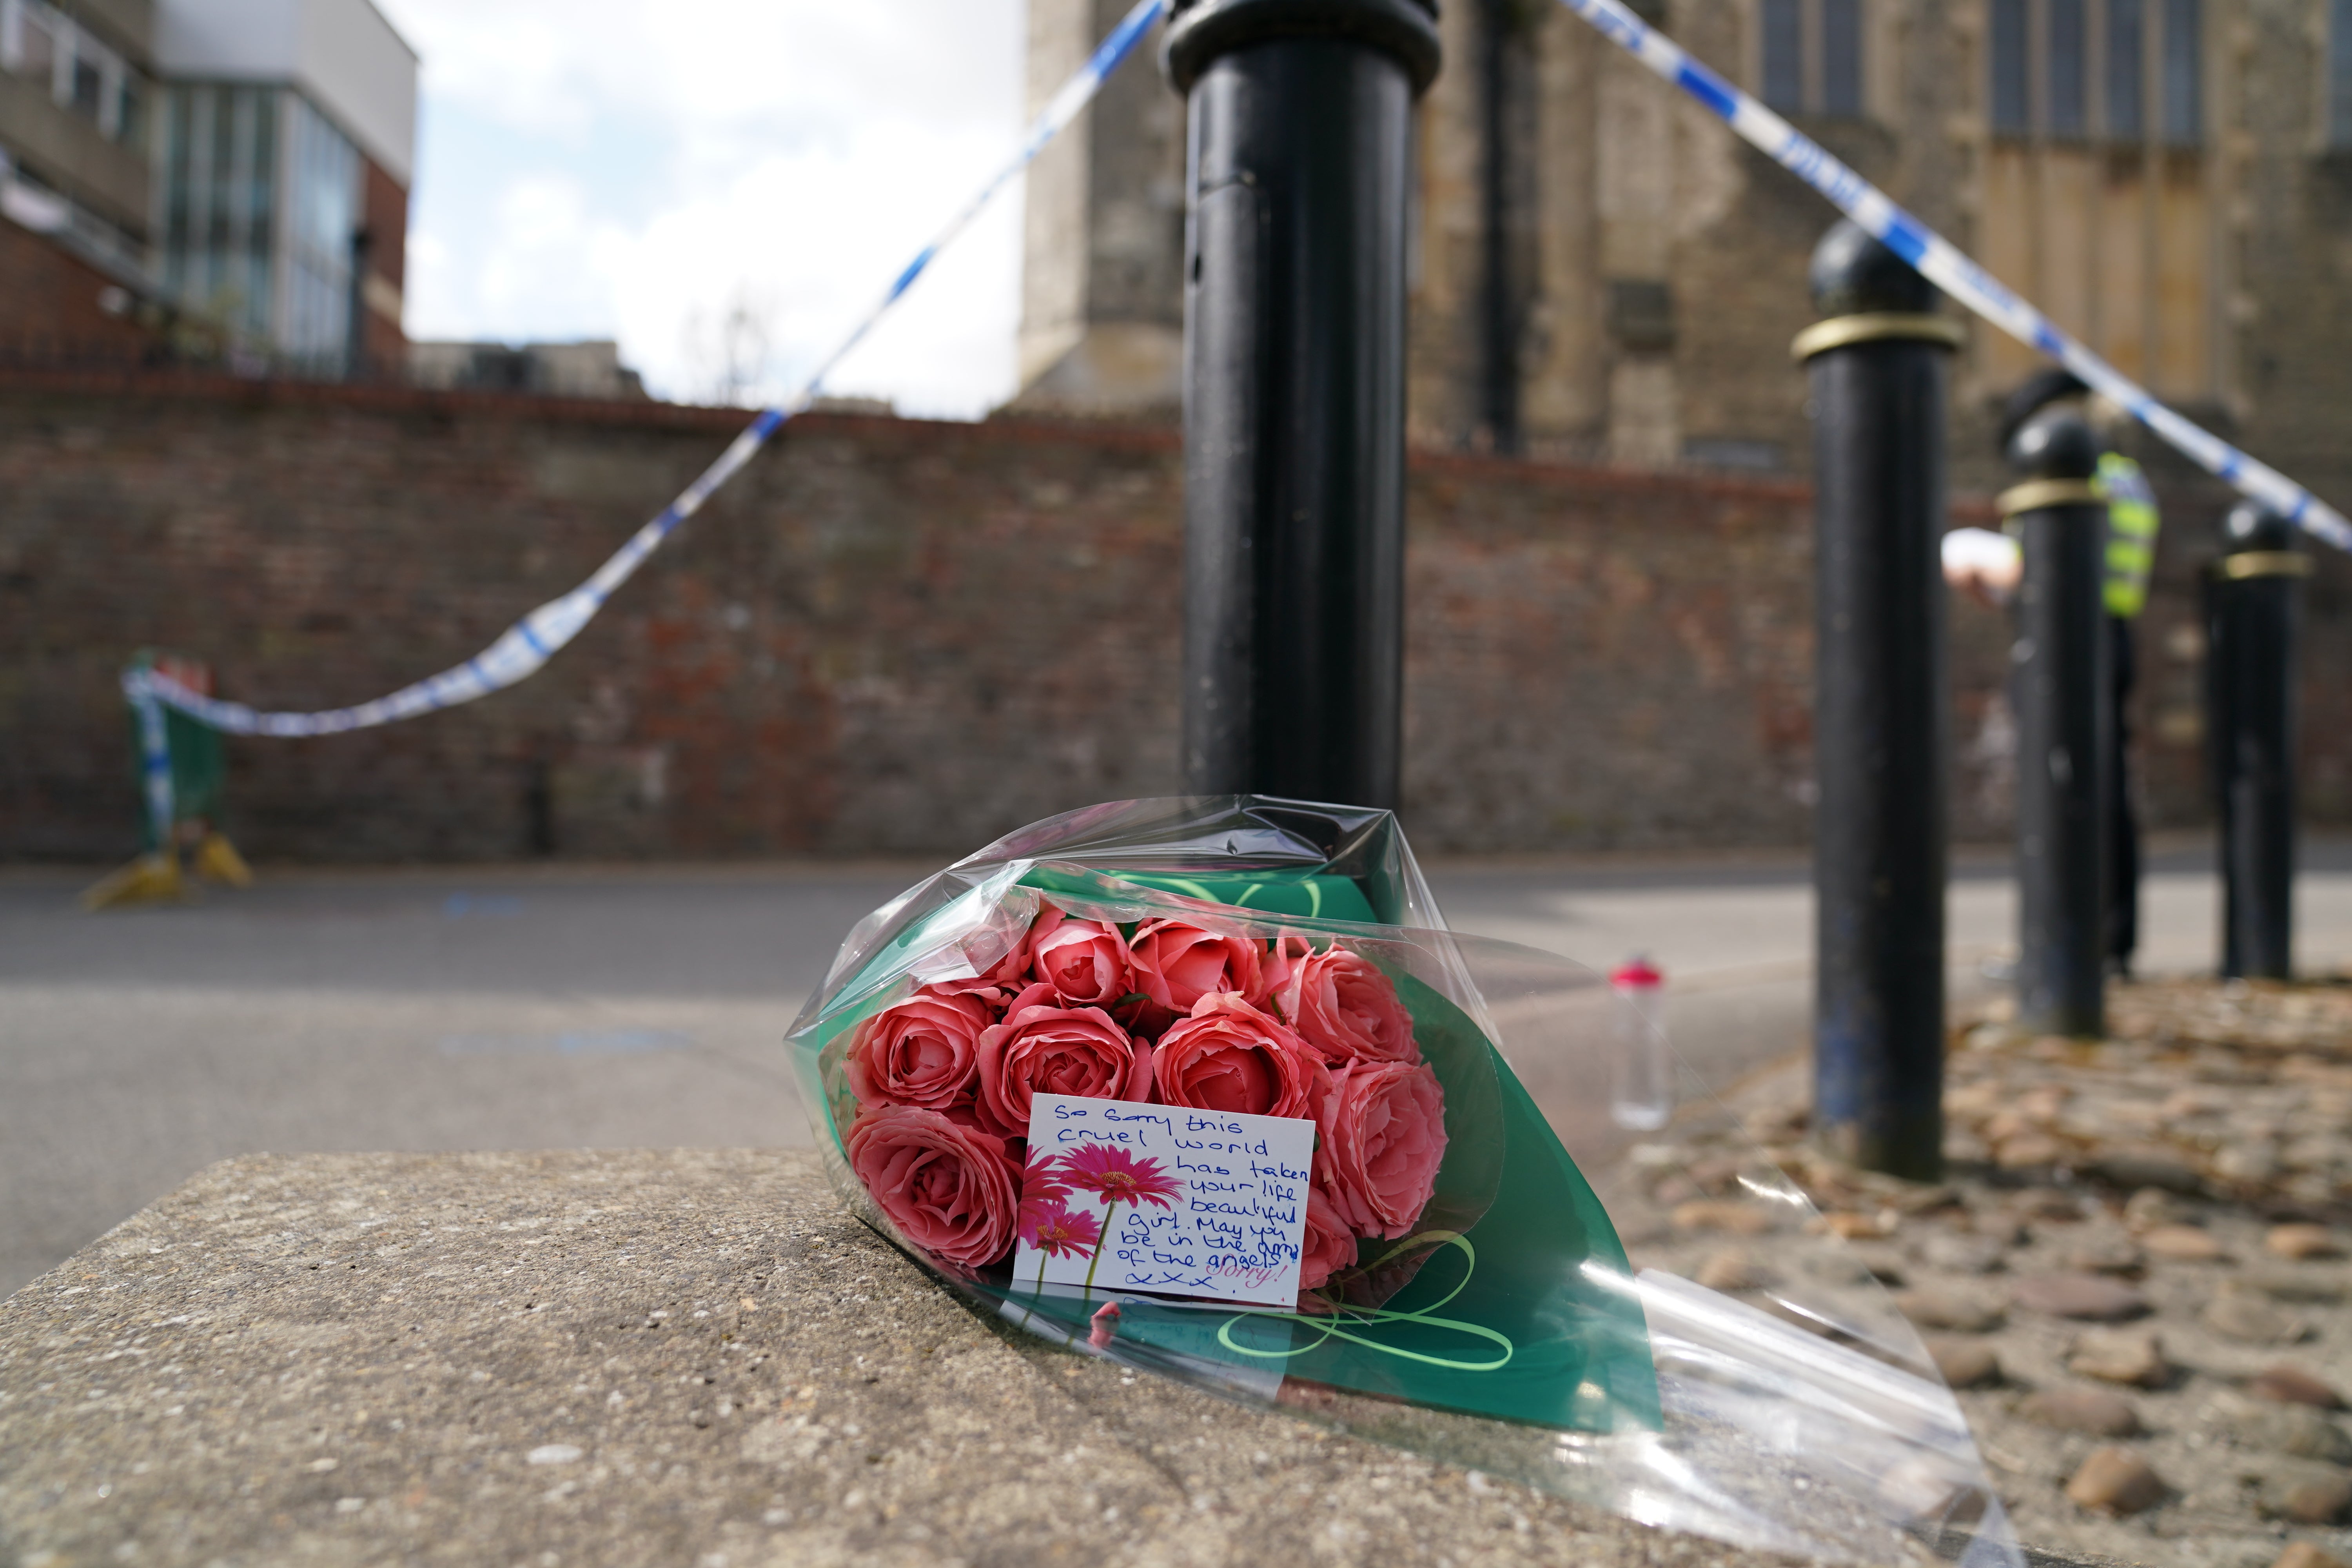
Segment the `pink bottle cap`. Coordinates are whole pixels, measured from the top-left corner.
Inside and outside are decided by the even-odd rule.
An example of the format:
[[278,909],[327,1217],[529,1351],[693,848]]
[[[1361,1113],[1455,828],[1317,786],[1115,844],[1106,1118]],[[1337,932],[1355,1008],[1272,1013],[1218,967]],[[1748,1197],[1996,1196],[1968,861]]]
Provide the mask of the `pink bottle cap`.
[[1635,957],[1619,967],[1609,976],[1612,986],[1622,988],[1657,987],[1663,984],[1664,975],[1644,957]]

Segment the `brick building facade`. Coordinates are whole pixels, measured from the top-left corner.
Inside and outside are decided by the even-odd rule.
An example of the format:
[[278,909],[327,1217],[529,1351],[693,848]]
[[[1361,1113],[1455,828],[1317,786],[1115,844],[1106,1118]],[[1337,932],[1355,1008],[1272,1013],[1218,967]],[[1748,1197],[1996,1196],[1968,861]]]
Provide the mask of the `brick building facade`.
[[[818,414],[796,421],[535,679],[479,703],[374,731],[307,741],[231,740],[228,829],[259,857],[355,859],[959,852],[1057,808],[1175,787],[1181,519],[1178,437],[1166,426],[1003,419],[973,426]],[[295,384],[0,374],[0,859],[118,859],[134,845],[137,805],[118,669],[142,646],[209,660],[223,695],[268,707],[325,708],[378,696],[478,652],[521,612],[572,586],[709,461],[744,416],[662,405]],[[1410,467],[1405,818],[1424,848],[1482,851],[1797,844],[1811,829],[1811,499],[1797,479],[1642,471],[1423,451]],[[2193,533],[2172,530],[2161,552],[2138,696],[2147,815],[2159,828],[2203,819]],[[2302,779],[2312,821],[2352,825],[2352,564],[2330,558],[2309,587]],[[1982,841],[2007,834],[2006,622],[1965,605],[1954,607],[1955,835]]]
[[224,6],[212,0],[0,0],[0,353],[25,363],[115,363],[188,356],[327,377],[398,373],[406,355],[402,322],[408,192],[413,177],[417,58],[369,0],[289,0],[277,6]]

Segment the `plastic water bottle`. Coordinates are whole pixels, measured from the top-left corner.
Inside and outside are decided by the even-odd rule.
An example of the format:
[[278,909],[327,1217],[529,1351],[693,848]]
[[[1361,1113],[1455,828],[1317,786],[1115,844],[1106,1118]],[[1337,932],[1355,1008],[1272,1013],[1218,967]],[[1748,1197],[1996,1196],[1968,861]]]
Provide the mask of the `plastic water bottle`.
[[1609,976],[1616,999],[1613,1023],[1615,1058],[1612,1099],[1612,1117],[1621,1127],[1650,1131],[1664,1127],[1671,1118],[1675,1103],[1674,1070],[1664,1035],[1664,975],[1645,957],[1636,955]]

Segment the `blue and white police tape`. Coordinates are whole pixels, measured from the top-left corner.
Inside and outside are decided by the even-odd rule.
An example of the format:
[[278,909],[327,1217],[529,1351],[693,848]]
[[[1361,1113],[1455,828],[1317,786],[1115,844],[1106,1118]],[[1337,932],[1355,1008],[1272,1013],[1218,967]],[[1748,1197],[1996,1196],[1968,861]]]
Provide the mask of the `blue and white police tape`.
[[152,693],[140,689],[130,692],[139,731],[142,795],[155,840],[154,852],[166,855],[173,854],[175,805],[165,717],[162,702]]
[[707,469],[659,514],[646,523],[580,586],[525,615],[485,650],[465,662],[380,699],[352,707],[309,712],[268,712],[200,694],[152,670],[126,670],[122,689],[141,713],[142,738],[152,730],[147,769],[149,793],[163,790],[161,822],[168,828],[171,806],[168,759],[159,770],[154,760],[163,742],[160,713],[148,722],[155,702],[164,703],[215,729],[232,733],[285,737],[317,736],[371,727],[474,700],[526,679],[575,637],[664,540],[745,465],[787,421],[816,399],[827,377],[932,262],[1088,103],[1159,16],[1165,0],[1139,0],[1032,121],[1017,152],[916,256],[788,402],[762,410]]
[[1692,58],[1615,0],[1562,0],[1563,4],[1642,62],[1723,119],[1738,135],[1796,174],[1952,298],[2010,335],[2060,362],[2094,390],[2124,408],[2191,461],[2341,550],[2352,551],[2352,522],[2299,485],[2169,409],[1982,269],[1978,264],[1772,110]]

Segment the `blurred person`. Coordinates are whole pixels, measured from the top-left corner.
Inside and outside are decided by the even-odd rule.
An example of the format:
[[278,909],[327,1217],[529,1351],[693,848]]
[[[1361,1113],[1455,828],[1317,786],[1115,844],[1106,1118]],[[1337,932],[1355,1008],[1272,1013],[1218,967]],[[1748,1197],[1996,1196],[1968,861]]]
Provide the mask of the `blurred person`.
[[[2127,773],[2128,731],[2127,701],[2136,671],[2132,624],[2144,610],[2160,520],[2152,489],[2138,464],[2115,448],[2125,411],[2063,368],[2038,372],[2011,393],[2004,405],[1998,443],[2004,455],[2018,430],[2033,416],[2054,405],[2070,405],[2089,423],[2103,447],[2093,485],[2108,506],[2103,591],[2111,649],[2113,721],[2107,731],[2108,857],[2110,879],[2105,936],[2109,966],[2127,979],[2137,944],[2140,846]],[[2019,542],[2010,533],[1967,527],[1944,535],[1941,563],[1948,584],[1990,607],[2012,601],[2023,575]]]

